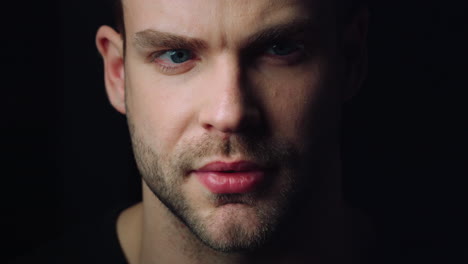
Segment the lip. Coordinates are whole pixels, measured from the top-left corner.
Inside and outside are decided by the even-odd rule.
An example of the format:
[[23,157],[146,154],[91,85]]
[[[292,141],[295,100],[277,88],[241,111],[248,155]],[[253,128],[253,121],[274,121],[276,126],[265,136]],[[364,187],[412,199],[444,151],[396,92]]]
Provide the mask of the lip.
[[229,162],[215,161],[217,162],[212,162],[198,169],[193,171],[197,178],[207,189],[213,193],[220,194],[245,193],[253,191],[263,182],[265,174],[265,170],[255,163],[246,161]]

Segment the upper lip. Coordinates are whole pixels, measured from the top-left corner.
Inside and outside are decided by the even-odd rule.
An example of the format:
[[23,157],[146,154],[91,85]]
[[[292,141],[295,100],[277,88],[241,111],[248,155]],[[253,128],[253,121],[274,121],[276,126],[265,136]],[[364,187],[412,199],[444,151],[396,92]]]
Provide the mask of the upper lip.
[[197,172],[203,172],[224,171],[248,171],[259,170],[262,168],[258,164],[253,162],[247,161],[225,162],[220,161],[216,161],[207,164],[195,170]]

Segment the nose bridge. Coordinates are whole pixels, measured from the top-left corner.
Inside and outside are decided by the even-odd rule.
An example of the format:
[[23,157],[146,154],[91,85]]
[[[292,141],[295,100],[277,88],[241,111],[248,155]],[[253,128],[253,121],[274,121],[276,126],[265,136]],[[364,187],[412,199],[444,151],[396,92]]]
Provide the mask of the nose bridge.
[[209,94],[207,95],[205,103],[200,112],[199,120],[202,126],[208,130],[214,130],[225,133],[232,133],[237,132],[243,127],[250,117],[251,110],[248,104],[246,87],[244,87],[243,75],[239,59],[232,55],[224,54],[218,57],[212,68],[209,75],[211,80],[207,82]]
[[242,82],[242,77],[241,68],[239,64],[237,59],[232,56],[226,56],[220,60],[215,69],[216,80],[214,88],[214,91],[219,100],[212,102],[216,105],[218,105],[218,110],[222,112],[218,113],[221,114],[226,113],[226,110],[231,110],[230,113],[235,113],[232,111],[237,111],[241,110],[241,107],[245,98],[244,89]]

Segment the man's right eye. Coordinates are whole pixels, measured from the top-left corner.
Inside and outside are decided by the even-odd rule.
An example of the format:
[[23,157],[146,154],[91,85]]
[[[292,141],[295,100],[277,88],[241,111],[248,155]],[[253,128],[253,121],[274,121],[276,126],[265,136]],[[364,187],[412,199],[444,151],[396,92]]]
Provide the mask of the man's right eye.
[[169,50],[165,52],[156,58],[156,59],[161,60],[165,62],[175,63],[176,64],[180,64],[185,62],[193,58],[192,52],[189,50],[182,49],[178,49],[176,50]]
[[189,50],[185,49],[175,49],[171,50],[168,50],[157,52],[152,55],[152,62],[156,64],[162,73],[168,75],[174,75],[184,73],[191,69],[195,64],[195,56],[193,52]]

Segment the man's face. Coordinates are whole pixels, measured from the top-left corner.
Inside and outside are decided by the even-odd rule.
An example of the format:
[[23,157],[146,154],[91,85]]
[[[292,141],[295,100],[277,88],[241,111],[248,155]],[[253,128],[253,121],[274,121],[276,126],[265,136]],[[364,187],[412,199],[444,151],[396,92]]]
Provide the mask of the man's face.
[[[125,64],[126,108],[137,163],[144,180],[153,193],[208,246],[226,252],[255,248],[273,233],[297,195],[308,190],[304,182],[320,182],[323,177],[312,165],[321,163],[321,154],[334,143],[337,122],[339,118],[337,80],[341,71],[336,67],[338,59],[335,49],[336,45],[332,22],[323,20],[325,7],[320,7],[312,1],[238,0],[176,0],[166,1],[144,0],[125,0],[124,8],[127,37]],[[314,162],[305,160],[312,157]]]

